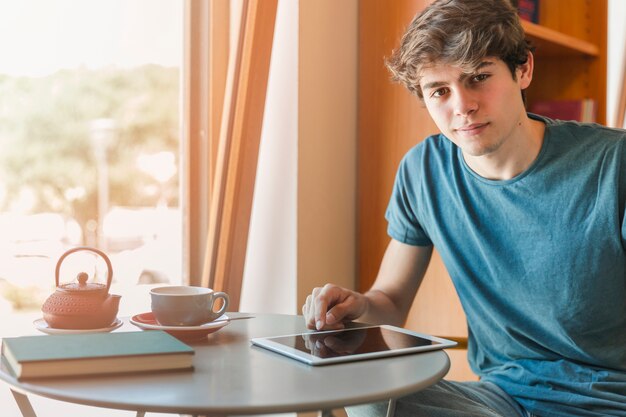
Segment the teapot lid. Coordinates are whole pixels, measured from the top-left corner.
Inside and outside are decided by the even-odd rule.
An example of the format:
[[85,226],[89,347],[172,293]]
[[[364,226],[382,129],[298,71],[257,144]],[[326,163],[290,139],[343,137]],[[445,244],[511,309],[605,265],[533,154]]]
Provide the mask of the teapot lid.
[[66,292],[79,292],[82,294],[88,295],[94,293],[107,292],[108,290],[106,285],[98,283],[88,283],[88,274],[84,272],[80,272],[77,276],[78,283],[74,282],[57,286],[59,289]]

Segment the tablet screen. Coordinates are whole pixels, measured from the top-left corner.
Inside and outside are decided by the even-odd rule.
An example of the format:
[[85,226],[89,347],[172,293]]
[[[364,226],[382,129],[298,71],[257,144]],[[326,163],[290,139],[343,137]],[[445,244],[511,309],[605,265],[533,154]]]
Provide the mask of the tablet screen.
[[344,330],[340,331],[314,332],[298,335],[284,336],[273,338],[274,342],[285,345],[302,352],[307,353],[319,358],[327,358],[370,353],[417,347],[436,345],[441,343],[411,334],[391,330],[383,327],[369,327]]
[[385,357],[447,348],[455,346],[457,342],[433,336],[414,332],[409,330],[387,325],[356,327],[333,331],[312,331],[296,334],[255,338],[251,339],[252,344],[265,348],[311,365],[319,365]]

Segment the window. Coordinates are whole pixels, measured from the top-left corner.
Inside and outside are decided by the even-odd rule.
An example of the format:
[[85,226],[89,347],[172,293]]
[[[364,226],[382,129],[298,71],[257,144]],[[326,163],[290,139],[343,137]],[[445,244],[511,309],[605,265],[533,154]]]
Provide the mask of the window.
[[[19,2],[3,2],[0,6],[0,50],[4,51],[0,65],[0,311],[12,313],[12,324],[22,326],[41,315],[40,306],[54,288],[54,269],[59,258],[68,248],[80,245],[97,247],[108,253],[113,265],[113,292],[123,293],[120,314],[136,314],[139,305],[150,302],[146,291],[137,284],[178,283],[182,277],[182,225],[180,205],[180,86],[183,43],[183,0],[24,0]],[[75,278],[61,269],[61,282],[70,282]],[[62,263],[80,262],[71,256]],[[99,283],[107,275],[98,273]]]

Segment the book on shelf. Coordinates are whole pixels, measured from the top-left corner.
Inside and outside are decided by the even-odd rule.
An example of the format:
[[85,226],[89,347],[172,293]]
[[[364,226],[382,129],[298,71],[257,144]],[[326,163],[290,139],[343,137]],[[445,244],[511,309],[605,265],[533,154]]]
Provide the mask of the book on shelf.
[[520,18],[527,21],[538,24],[539,22],[539,0],[511,0],[514,7],[517,8]]
[[2,359],[12,372],[18,379],[103,374],[126,373],[183,369],[192,369],[194,349],[165,332],[156,330],[152,331],[108,333],[91,333],[37,336],[27,336],[7,338],[2,339]]
[[559,120],[570,120],[582,122],[596,122],[597,106],[595,99],[585,99],[559,100],[542,100],[533,102],[529,107],[529,111],[536,114]]

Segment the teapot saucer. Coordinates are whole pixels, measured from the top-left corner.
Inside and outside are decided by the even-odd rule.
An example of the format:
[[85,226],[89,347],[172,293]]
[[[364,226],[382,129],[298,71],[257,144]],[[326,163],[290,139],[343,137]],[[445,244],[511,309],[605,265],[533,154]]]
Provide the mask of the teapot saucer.
[[118,318],[108,327],[93,329],[70,329],[54,328],[50,327],[44,319],[40,318],[33,322],[34,326],[40,331],[47,334],[71,334],[88,333],[92,333],[109,332],[122,326],[123,322]]

